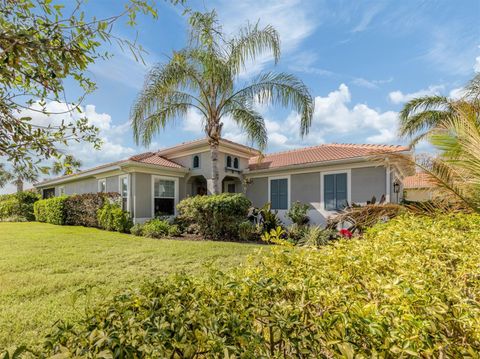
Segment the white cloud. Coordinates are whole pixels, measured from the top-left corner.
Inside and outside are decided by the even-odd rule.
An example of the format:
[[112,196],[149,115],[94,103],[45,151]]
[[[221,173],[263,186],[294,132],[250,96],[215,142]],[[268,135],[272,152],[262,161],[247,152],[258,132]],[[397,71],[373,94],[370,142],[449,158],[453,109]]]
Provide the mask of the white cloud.
[[475,59],[474,70],[476,73],[480,73],[480,56],[477,56]]
[[[318,20],[314,19],[309,5],[300,0],[267,0],[263,1],[253,0],[245,0],[241,1],[215,2],[214,6],[217,10],[225,31],[229,34],[235,34],[239,28],[247,24],[248,22],[253,23],[260,22],[260,26],[271,25],[279,32],[282,54],[289,53],[296,49],[301,42],[310,35],[319,24]],[[272,58],[271,56],[261,56],[252,64],[248,64],[247,69],[241,76],[245,78],[251,77],[261,71]]]
[[372,108],[365,104],[350,105],[352,99],[350,91],[347,85],[341,84],[337,90],[331,92],[325,97],[319,96],[315,97],[315,110],[309,135],[302,139],[299,133],[300,116],[293,111],[283,122],[279,123],[278,130],[273,132],[269,131],[269,136],[281,134],[289,139],[279,145],[270,142],[277,147],[288,148],[332,142],[381,143],[387,143],[397,142],[396,136],[397,126],[397,113],[393,111],[382,112]]
[[37,102],[29,109],[22,110],[19,114],[19,116],[32,118],[32,123],[39,125],[58,125],[63,121],[67,123],[74,121],[83,117],[87,117],[90,124],[94,125],[99,128],[99,135],[103,142],[103,144],[100,150],[95,150],[91,144],[71,142],[67,146],[62,148],[65,152],[73,155],[82,162],[82,168],[86,168],[128,157],[137,152],[134,148],[125,145],[125,139],[129,136],[130,126],[128,122],[118,125],[113,124],[110,114],[104,113],[98,113],[95,106],[90,104],[80,108],[81,114],[76,111],[68,112],[71,108],[68,104],[59,102],[51,101],[46,104],[46,111],[53,114],[49,115],[36,111],[41,111],[41,107]]
[[[337,90],[331,92],[326,96],[315,96],[315,110],[309,134],[302,139],[299,133],[300,127],[300,115],[292,110],[284,119],[274,119],[270,109],[261,109],[260,111],[264,117],[268,134],[269,146],[269,151],[296,148],[302,146],[333,142],[380,143],[388,144],[397,143],[397,113],[393,111],[382,112],[365,104],[350,105],[352,98],[348,85],[341,84]],[[224,138],[248,144],[247,137],[244,132],[229,116],[223,118],[224,125],[222,134]],[[199,135],[203,134],[203,130],[199,124],[200,115],[193,112],[183,121],[183,129],[189,129]]]
[[369,8],[364,12],[360,21],[356,27],[351,31],[353,32],[361,32],[366,30],[374,18],[382,9],[382,7],[378,4],[375,6],[373,6]]
[[362,78],[354,78],[352,82],[356,85],[362,87],[364,87],[370,89],[375,89],[379,87],[380,85],[392,82],[393,78],[386,79],[384,80],[370,80]]
[[401,91],[394,91],[389,93],[389,98],[391,102],[395,104],[399,104],[407,102],[415,98],[425,96],[434,95],[438,95],[446,88],[442,85],[433,85],[425,89],[410,93],[404,93]]

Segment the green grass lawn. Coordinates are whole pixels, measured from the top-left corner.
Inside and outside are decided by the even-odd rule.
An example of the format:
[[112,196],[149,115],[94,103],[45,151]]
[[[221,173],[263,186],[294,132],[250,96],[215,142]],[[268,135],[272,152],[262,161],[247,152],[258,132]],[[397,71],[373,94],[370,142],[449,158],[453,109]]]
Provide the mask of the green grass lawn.
[[[237,243],[202,241],[158,240],[138,237],[90,228],[61,226],[37,223],[0,223],[0,349],[25,344],[36,346],[42,343],[42,339],[57,319],[72,319],[81,315],[85,308],[87,300],[93,302],[107,296],[111,296],[128,288],[139,286],[145,281],[170,273],[184,271],[191,273],[202,273],[205,263],[213,262],[222,268],[231,267],[242,263],[247,255],[254,253],[260,246]],[[82,289],[92,287],[87,296],[81,296],[73,305],[75,293]]]

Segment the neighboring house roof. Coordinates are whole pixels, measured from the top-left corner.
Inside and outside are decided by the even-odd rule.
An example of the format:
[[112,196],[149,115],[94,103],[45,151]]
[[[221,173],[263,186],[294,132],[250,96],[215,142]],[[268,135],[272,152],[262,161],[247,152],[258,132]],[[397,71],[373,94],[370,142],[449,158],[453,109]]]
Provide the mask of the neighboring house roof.
[[290,151],[267,154],[263,156],[258,156],[254,157],[249,160],[249,168],[251,171],[268,169],[286,167],[296,165],[302,165],[341,160],[365,157],[381,153],[409,151],[408,147],[401,146],[381,145],[351,144],[324,144],[324,145],[302,148]]
[[93,173],[101,172],[103,170],[108,170],[112,167],[130,163],[137,163],[141,164],[157,166],[163,168],[169,168],[180,169],[185,168],[179,164],[158,155],[158,153],[152,152],[145,152],[147,153],[138,154],[130,157],[130,158],[105,164],[84,170],[78,172],[73,174],[61,176],[45,180],[41,182],[35,184],[35,186],[40,186],[47,185],[51,182],[55,182],[60,181],[67,180],[71,178],[83,177]]
[[426,173],[416,173],[415,175],[406,177],[403,179],[403,183],[404,189],[418,189],[429,188],[434,187],[434,184],[430,176]]

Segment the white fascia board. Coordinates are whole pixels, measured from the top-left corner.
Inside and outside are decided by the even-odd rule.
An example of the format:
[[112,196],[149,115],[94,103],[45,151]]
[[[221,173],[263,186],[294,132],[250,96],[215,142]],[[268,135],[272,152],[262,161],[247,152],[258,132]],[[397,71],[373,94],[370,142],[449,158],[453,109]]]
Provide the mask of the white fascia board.
[[69,176],[65,178],[56,178],[38,183],[34,184],[34,187],[37,188],[52,186],[53,185],[66,183],[89,177],[97,177],[97,175],[120,170],[120,165],[111,166],[99,169],[93,170],[87,170],[83,172]]

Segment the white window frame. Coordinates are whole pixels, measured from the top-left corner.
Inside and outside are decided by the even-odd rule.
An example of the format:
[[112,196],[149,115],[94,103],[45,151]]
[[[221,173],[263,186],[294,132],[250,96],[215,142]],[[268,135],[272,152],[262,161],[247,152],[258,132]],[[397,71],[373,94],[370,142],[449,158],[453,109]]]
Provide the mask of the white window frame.
[[152,196],[151,205],[151,218],[154,218],[155,214],[155,187],[154,189],[156,179],[163,180],[174,181],[174,191],[175,195],[174,202],[174,213],[173,217],[177,215],[177,205],[179,202],[179,179],[176,177],[160,176],[152,175],[151,182],[151,198]]
[[59,196],[61,196],[65,195],[65,186],[59,186],[58,189]]
[[320,207],[323,212],[328,213],[336,213],[339,211],[335,211],[327,210],[325,207],[324,196],[324,179],[325,175],[340,174],[346,173],[347,175],[347,201],[350,206],[352,203],[351,177],[351,169],[343,169],[341,170],[329,171],[321,172],[320,175]]
[[[108,193],[107,187],[107,183],[106,178],[101,178],[103,179],[98,179],[97,184],[97,192],[102,193]],[[105,192],[102,192],[101,189],[101,183],[104,182],[105,184]]]
[[127,200],[126,211],[130,212],[130,176],[128,175],[122,175],[118,177],[119,191],[119,193],[123,202],[123,196],[122,183],[122,179],[126,178],[127,180]]
[[[291,175],[285,175],[283,176],[276,176],[268,177],[268,202],[271,203],[271,181],[274,180],[283,179],[287,179],[287,186],[288,190],[287,199],[287,209],[278,209],[279,212],[286,211],[290,210],[291,202]],[[274,210],[276,209],[271,209]]]

